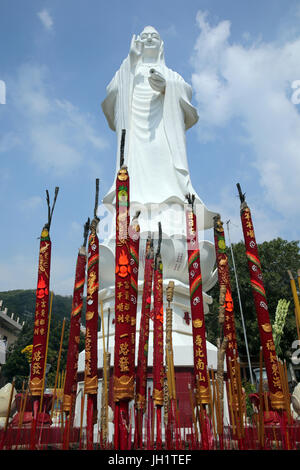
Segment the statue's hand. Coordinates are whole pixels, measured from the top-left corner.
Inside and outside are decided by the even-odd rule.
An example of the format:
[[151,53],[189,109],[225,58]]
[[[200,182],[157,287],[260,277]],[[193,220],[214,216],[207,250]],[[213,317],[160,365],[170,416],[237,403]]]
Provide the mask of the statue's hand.
[[155,91],[159,92],[164,93],[166,85],[166,83],[165,79],[162,74],[154,69],[150,69],[150,74],[148,78],[150,85]]
[[143,44],[141,40],[139,34],[137,37],[134,35],[133,35],[130,47],[130,56],[133,58],[137,58],[141,55],[142,51],[142,46]]

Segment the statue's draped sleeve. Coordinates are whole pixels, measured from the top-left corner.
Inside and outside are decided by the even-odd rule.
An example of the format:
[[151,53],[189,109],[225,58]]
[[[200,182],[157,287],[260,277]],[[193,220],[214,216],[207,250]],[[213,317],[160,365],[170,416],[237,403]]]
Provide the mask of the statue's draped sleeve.
[[[124,154],[126,163],[128,147],[128,137],[130,133],[130,115],[131,111],[130,106],[132,94],[132,89],[134,73],[134,67],[129,55],[123,62],[106,89],[107,95],[105,99],[102,103],[102,109],[108,122],[110,128],[114,131],[116,131],[118,144],[117,147],[117,162],[120,162],[120,142],[122,131],[125,128],[127,137],[125,140],[125,150]],[[115,171],[118,172],[118,164]]]
[[116,104],[118,92],[117,84],[118,82],[118,72],[117,72],[107,87],[106,90],[107,95],[105,100],[102,103],[102,108],[110,128],[114,131],[116,131]]
[[192,89],[177,72],[172,71],[171,69],[165,68],[166,77],[166,85],[164,107],[164,120],[166,133],[173,157],[173,161],[175,168],[181,172],[181,174],[189,178],[189,172],[186,151],[186,142],[185,131],[194,125],[198,120],[198,114],[196,109],[191,103],[192,93]]

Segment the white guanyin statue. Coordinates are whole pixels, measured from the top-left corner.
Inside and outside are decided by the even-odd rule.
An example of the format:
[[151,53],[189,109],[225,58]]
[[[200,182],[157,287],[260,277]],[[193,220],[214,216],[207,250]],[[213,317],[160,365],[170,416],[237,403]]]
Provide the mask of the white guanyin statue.
[[[166,289],[170,280],[174,281],[172,332],[174,355],[174,366],[193,367],[193,348],[187,256],[185,205],[187,193],[195,195],[194,206],[199,231],[212,228],[215,214],[207,209],[193,188],[187,162],[185,132],[198,121],[197,111],[191,103],[192,89],[180,75],[167,67],[164,60],[164,45],[159,34],[153,27],[147,26],[138,37],[133,36],[128,57],[123,62],[108,86],[106,98],[101,105],[110,128],[116,132],[117,153],[115,178],[111,188],[103,199],[103,204],[98,209],[99,222],[98,231],[100,246],[99,299],[103,306],[104,332],[108,351],[114,358],[115,254],[115,181],[120,165],[120,149],[122,130],[126,130],[123,165],[127,167],[130,180],[130,219],[139,211],[140,236],[138,297],[136,327],[136,364],[138,351],[146,242],[149,232],[153,233],[155,253],[158,239],[158,223],[161,223],[162,233],[161,252],[163,267],[164,305],[166,305]],[[213,287],[217,280],[217,271],[215,267],[215,248],[213,243],[201,240],[200,245],[204,312],[208,312],[212,299],[206,292]],[[217,368],[217,348],[207,341],[208,367]],[[98,368],[103,368],[103,328],[98,334]],[[153,365],[153,321],[150,322],[148,365]],[[79,354],[79,371],[83,373],[85,369],[84,351]],[[76,417],[80,416],[80,400],[76,400]],[[111,437],[114,424],[109,423]],[[100,378],[98,397],[102,386]],[[84,382],[78,385],[83,390]],[[197,297],[192,301],[200,302]]]
[[[179,74],[166,66],[164,56],[164,45],[158,32],[152,26],[146,26],[139,36],[133,36],[129,53],[107,87],[107,95],[102,104],[102,108],[111,129],[117,133],[117,148],[116,174],[120,167],[120,146],[122,130],[126,130],[124,153],[124,164],[128,169],[130,180],[130,209],[131,217],[140,210],[139,223],[141,231],[141,242],[139,280],[143,281],[143,259],[145,248],[145,240],[151,231],[157,239],[158,229],[158,222],[161,222],[163,238],[161,249],[164,271],[164,280],[173,279],[179,288],[188,289],[188,279],[185,212],[186,194],[195,194],[194,208],[196,209],[198,230],[213,228],[213,218],[216,214],[208,210],[192,186],[186,154],[186,131],[198,121],[197,109],[191,104],[192,89]],[[104,198],[103,203],[111,212],[110,232],[101,246],[100,265],[100,289],[114,288],[115,212],[115,179],[113,185]],[[214,271],[215,255],[213,243],[206,241],[200,241],[200,250],[204,293],[215,284],[218,274]],[[101,261],[105,265],[105,269],[101,269]],[[207,303],[210,298],[204,294]],[[99,227],[101,233],[101,220]]]

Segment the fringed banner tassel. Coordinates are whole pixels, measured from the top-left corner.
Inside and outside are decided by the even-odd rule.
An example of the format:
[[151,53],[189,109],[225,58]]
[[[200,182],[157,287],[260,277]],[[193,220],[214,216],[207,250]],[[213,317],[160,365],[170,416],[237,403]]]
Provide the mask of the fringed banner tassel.
[[245,243],[246,255],[247,256],[250,279],[257,317],[261,343],[268,381],[271,405],[276,410],[280,410],[284,408],[284,397],[277,357],[275,348],[270,320],[268,307],[264,285],[262,272],[252,220],[251,212],[245,200],[245,196],[242,192],[239,184],[237,184],[241,204],[240,208],[241,220]]

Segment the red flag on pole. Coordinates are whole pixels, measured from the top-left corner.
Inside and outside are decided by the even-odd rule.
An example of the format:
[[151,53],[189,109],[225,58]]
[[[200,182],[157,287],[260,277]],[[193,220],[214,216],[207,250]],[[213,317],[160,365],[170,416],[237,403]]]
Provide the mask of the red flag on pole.
[[270,320],[267,300],[263,280],[262,270],[258,252],[252,219],[251,212],[245,200],[245,196],[242,192],[239,184],[237,184],[241,203],[240,212],[243,231],[251,285],[257,317],[261,343],[268,381],[270,395],[270,399],[273,409],[284,409],[284,397],[276,353],[275,348]]

